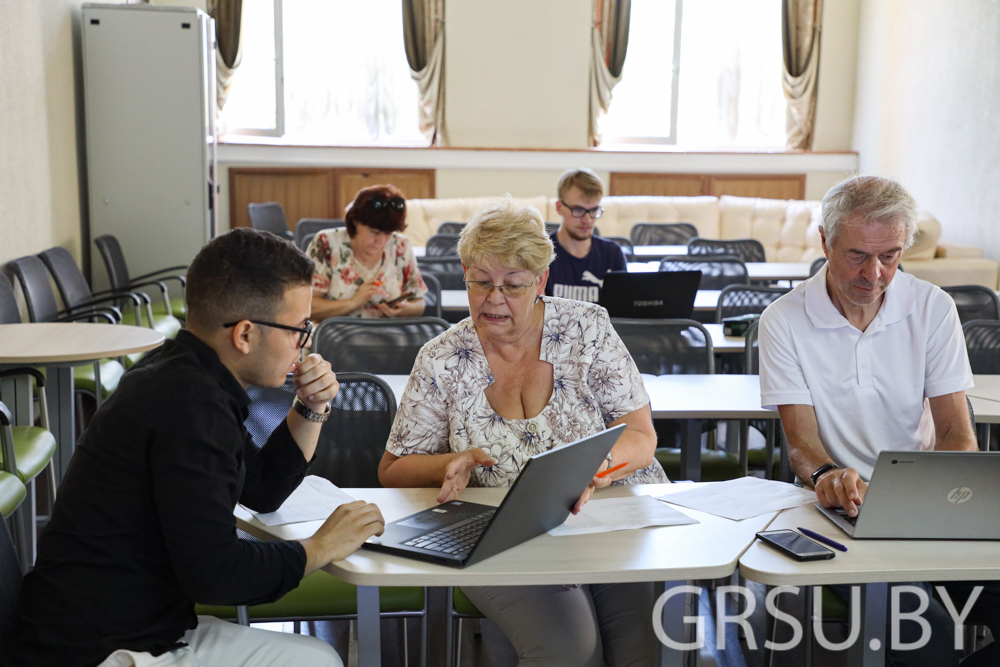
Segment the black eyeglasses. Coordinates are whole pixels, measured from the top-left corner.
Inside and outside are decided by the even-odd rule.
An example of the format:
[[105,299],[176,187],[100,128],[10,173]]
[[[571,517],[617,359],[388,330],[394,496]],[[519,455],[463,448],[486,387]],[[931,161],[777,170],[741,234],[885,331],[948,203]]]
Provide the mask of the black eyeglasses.
[[377,195],[369,198],[369,205],[376,210],[380,210],[384,208],[392,207],[398,211],[404,210],[405,206],[405,200],[401,197],[388,198],[383,195]]
[[[314,324],[311,320],[306,320],[306,327],[295,327],[272,322],[260,321],[251,319],[246,321],[256,324],[284,330],[297,332],[299,333],[298,348],[301,349],[305,348],[314,330]],[[236,326],[240,321],[222,324],[223,328],[230,328]]]
[[592,219],[596,220],[602,217],[604,210],[600,205],[589,209],[579,206],[571,206],[560,199],[561,203],[570,210],[571,216],[578,219],[587,214],[591,215]]

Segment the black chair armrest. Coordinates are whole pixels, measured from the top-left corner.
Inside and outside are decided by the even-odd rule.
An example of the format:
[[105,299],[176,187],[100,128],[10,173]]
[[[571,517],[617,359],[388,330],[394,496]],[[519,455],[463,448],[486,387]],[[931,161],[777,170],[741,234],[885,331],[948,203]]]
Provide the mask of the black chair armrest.
[[58,322],[72,322],[91,319],[97,317],[103,317],[107,319],[109,324],[119,324],[122,320],[121,312],[116,308],[113,307],[109,308],[96,309],[92,311],[66,315],[59,317]]
[[6,405],[2,402],[0,402],[0,426],[3,426],[7,427],[11,426],[13,422],[13,418],[9,410]]
[[[169,271],[186,271],[188,267],[184,265],[169,267],[145,274],[133,277],[131,281],[135,281],[147,279]],[[170,278],[184,278],[184,276],[175,275]],[[160,279],[166,279],[165,277]]]
[[131,300],[134,307],[139,307],[146,303],[150,302],[148,295],[143,293],[129,292],[114,292],[112,294],[84,302],[63,310],[58,313],[60,315],[73,313],[82,309],[94,306],[94,305],[126,299]]
[[31,367],[19,367],[0,371],[0,378],[21,375],[29,375],[33,377],[38,387],[45,387],[45,376],[39,369]]

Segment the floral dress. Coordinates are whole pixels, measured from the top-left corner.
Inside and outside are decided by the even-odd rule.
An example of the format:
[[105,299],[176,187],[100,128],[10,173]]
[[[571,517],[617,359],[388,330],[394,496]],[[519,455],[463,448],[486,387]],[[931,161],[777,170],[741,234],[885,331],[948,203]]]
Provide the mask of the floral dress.
[[[398,409],[386,450],[399,457],[411,454],[437,454],[481,448],[498,462],[494,467],[476,467],[470,480],[472,486],[496,487],[512,485],[529,457],[604,430],[607,424],[650,403],[639,372],[619,336],[613,330],[606,310],[594,304],[542,296],[545,307],[540,359],[553,365],[554,386],[548,403],[538,416],[528,419],[504,419],[493,410],[483,392],[494,380],[471,318],[463,321],[426,344],[419,353]],[[615,484],[665,483],[669,481],[657,460]]]
[[428,290],[419,272],[409,239],[401,234],[394,232],[383,249],[382,260],[372,268],[366,267],[355,258],[346,228],[334,228],[317,233],[307,250],[307,254],[314,261],[315,267],[312,285],[315,290],[323,291],[327,299],[340,300],[352,297],[363,283],[374,276],[381,281],[384,294],[375,296],[367,305],[345,316],[368,318],[386,317],[378,310],[377,304],[394,299],[408,291],[413,292],[415,298],[422,298]]

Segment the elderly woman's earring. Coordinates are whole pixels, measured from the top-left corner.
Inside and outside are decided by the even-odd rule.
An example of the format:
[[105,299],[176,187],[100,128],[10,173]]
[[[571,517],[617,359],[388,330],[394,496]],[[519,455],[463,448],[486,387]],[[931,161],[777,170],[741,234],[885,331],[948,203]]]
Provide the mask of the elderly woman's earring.
[[540,295],[536,295],[536,298],[534,303],[537,304],[540,300]]

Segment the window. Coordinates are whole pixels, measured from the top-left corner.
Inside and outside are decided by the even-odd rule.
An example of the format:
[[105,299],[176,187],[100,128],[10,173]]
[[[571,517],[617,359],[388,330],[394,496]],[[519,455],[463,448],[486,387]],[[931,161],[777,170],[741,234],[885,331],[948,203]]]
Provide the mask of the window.
[[[250,3],[278,4],[282,52],[279,58],[283,66],[283,105],[263,104],[256,98],[276,89],[261,69],[248,71],[244,77],[234,80],[233,90],[223,112],[228,132],[245,126],[243,119],[255,114],[276,118],[275,107],[283,107],[284,119],[283,138],[286,143],[329,145],[427,145],[418,125],[418,93],[416,83],[412,80],[404,49],[401,8],[398,0],[244,0],[244,63],[237,71],[238,77],[247,61],[246,54],[259,50],[268,52],[266,32],[276,26],[262,18],[266,12],[248,12]],[[238,87],[258,91],[237,97]]]
[[673,144],[683,147],[780,147],[785,145],[785,99],[782,89],[781,0],[632,0],[628,50],[620,84],[615,88],[609,112],[599,122],[604,145],[619,143],[650,143]]
[[280,136],[282,132],[282,105],[277,103],[281,98],[282,75],[280,29],[282,0],[244,0],[242,8],[241,40],[242,44],[240,65],[234,72],[230,92],[219,118],[222,131],[243,134]]

